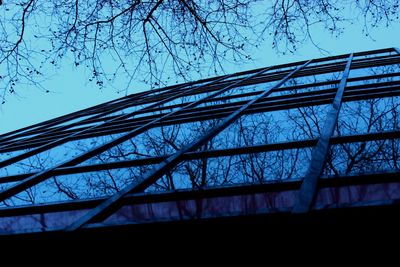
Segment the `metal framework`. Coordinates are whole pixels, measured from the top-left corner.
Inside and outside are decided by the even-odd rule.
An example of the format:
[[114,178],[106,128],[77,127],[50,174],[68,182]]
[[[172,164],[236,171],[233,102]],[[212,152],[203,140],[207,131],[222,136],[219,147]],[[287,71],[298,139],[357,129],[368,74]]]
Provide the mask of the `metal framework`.
[[22,129],[0,135],[0,233],[70,232],[141,223],[172,222],[278,214],[306,214],[313,211],[328,209],[338,209],[367,205],[376,206],[395,205],[400,198],[399,170],[400,166],[400,51],[396,48],[380,49],[275,66],[177,85],[131,95]]

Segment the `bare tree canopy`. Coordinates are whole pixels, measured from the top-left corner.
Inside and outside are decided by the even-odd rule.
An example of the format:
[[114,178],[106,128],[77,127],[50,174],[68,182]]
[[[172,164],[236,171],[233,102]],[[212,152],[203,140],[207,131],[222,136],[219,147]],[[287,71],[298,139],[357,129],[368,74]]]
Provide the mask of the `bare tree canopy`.
[[89,68],[91,75],[87,78],[101,87],[106,83],[115,84],[124,84],[125,88],[118,89],[124,91],[135,81],[145,82],[155,87],[195,78],[210,73],[222,73],[224,65],[228,62],[241,63],[251,60],[250,52],[265,39],[271,38],[272,47],[279,52],[292,52],[304,42],[309,41],[318,46],[313,37],[313,28],[322,27],[334,35],[341,34],[349,23],[363,23],[364,33],[368,34],[370,27],[389,26],[391,22],[398,20],[399,0],[359,0],[355,1],[333,0],[314,1],[310,0],[198,0],[159,0],[155,1],[125,0],[118,1],[108,0],[66,0],[62,1],[24,0],[0,0],[0,91],[3,104],[8,95],[17,93],[18,85],[34,85],[40,88],[42,80],[63,64],[71,64],[76,66]]

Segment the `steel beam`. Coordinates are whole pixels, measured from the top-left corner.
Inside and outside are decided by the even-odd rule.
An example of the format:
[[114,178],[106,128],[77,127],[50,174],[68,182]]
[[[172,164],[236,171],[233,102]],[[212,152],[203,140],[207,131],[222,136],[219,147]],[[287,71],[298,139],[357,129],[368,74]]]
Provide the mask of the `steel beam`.
[[[147,203],[153,203],[199,199],[204,199],[212,197],[219,197],[271,192],[281,192],[287,190],[297,190],[301,185],[302,179],[293,179],[276,182],[277,181],[260,184],[240,184],[225,186],[219,186],[202,188],[201,190],[185,189],[178,190],[171,192],[170,191],[154,193],[139,193],[126,195],[120,205],[131,205]],[[0,217],[31,215],[35,214],[56,212],[71,211],[94,208],[107,199],[104,197],[95,199],[69,201],[53,203],[36,204],[25,206],[15,206],[0,208]],[[381,184],[400,182],[400,172],[385,172],[362,174],[355,176],[328,177],[321,180],[318,186],[321,188],[333,187],[339,188],[345,186],[358,185]],[[315,207],[318,209],[327,208],[325,207]]]
[[318,179],[322,172],[325,164],[328,153],[330,140],[337,122],[345,88],[349,74],[353,58],[353,54],[350,54],[340,83],[336,95],[328,113],[320,136],[317,144],[313,149],[311,161],[300,189],[298,198],[292,211],[294,213],[304,213],[309,211],[316,195]]

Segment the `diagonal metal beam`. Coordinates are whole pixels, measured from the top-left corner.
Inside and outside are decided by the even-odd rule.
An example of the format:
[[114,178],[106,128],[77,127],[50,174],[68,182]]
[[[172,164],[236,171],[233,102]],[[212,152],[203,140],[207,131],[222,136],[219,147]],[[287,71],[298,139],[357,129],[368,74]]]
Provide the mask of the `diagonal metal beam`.
[[330,140],[334,131],[337,121],[341,105],[345,87],[347,82],[353,57],[353,54],[350,54],[344,71],[335,97],[329,110],[320,136],[317,144],[313,149],[311,161],[300,189],[298,197],[292,211],[294,213],[303,213],[308,212],[316,195],[318,179],[322,172],[325,164],[328,153]]
[[399,55],[400,53],[400,49],[398,47],[394,47],[394,49]]
[[269,70],[271,67],[263,69],[260,71],[241,80],[231,84],[217,91],[194,102],[190,103],[178,110],[173,111],[159,118],[153,120],[140,127],[136,128],[113,140],[107,143],[100,145],[89,151],[85,152],[78,156],[33,175],[14,185],[0,192],[0,202],[26,189],[43,181],[52,176],[52,172],[56,169],[66,167],[73,166],[80,163],[113,147],[125,141],[130,139],[143,132],[153,127],[158,123],[167,118],[183,110],[196,106],[206,99],[208,99],[223,93],[228,90],[246,80],[263,73]]
[[227,117],[216,126],[206,133],[201,137],[179,151],[169,157],[152,170],[146,173],[142,178],[140,182],[135,182],[128,185],[95,208],[90,211],[85,215],[65,229],[67,231],[73,231],[82,227],[86,224],[106,217],[118,208],[121,200],[128,194],[142,191],[160,178],[165,172],[178,164],[182,159],[184,154],[196,149],[208,141],[234,122],[241,116],[246,109],[270,93],[274,89],[279,87],[282,85],[295,74],[309,64],[312,60],[309,60],[291,72],[282,79],[274,84],[272,87],[268,87],[262,94],[256,96]]

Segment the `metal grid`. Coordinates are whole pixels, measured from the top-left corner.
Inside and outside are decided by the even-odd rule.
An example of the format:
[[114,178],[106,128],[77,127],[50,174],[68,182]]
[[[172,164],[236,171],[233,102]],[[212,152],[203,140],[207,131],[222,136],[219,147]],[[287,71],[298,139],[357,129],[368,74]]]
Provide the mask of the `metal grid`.
[[[25,231],[74,231],[84,228],[162,220],[178,220],[199,219],[209,216],[239,216],[244,214],[278,212],[306,213],[323,205],[328,200],[324,190],[347,190],[356,196],[352,188],[363,185],[370,186],[368,190],[398,186],[398,151],[397,98],[400,94],[400,51],[395,47],[274,66],[135,94],[0,136],[0,167],[2,171],[0,199],[4,207],[0,209],[0,227],[5,233]],[[96,172],[98,180],[91,179],[92,191],[104,182],[99,173],[123,170],[142,167],[146,169],[117,185],[114,180],[114,189],[97,195],[76,193],[77,188],[89,185],[76,178],[75,189],[58,180],[57,176],[81,175]],[[215,160],[239,157],[242,165],[250,164],[252,168],[241,167],[242,173],[229,181],[219,181],[218,175],[212,176],[216,181],[210,182],[209,173],[227,164],[223,161],[215,165]],[[340,172],[341,164],[361,165],[356,162],[369,144],[378,145],[380,158],[375,155],[368,170],[348,171]],[[382,126],[377,130],[376,122],[371,122],[366,128],[358,122],[349,129],[352,119],[342,119],[340,114],[352,114],[355,103],[360,106],[357,115],[367,112],[381,124],[396,120],[394,127]],[[142,221],[133,219],[140,217],[133,207],[167,209],[172,202],[179,215],[151,216]],[[204,205],[215,206],[248,201],[252,199],[255,208],[223,209],[217,212],[204,212]],[[162,143],[153,145],[164,153],[146,154],[149,145],[143,142],[162,132]],[[259,154],[263,157],[260,163],[280,174],[280,178],[260,175],[254,170],[260,162]],[[296,168],[285,155],[286,151],[295,151],[296,164],[300,164],[303,171],[301,177],[295,177]],[[32,227],[8,227],[19,218],[35,221]],[[51,224],[45,215],[56,218],[58,213],[69,216],[61,226],[56,223]],[[282,121],[275,123],[276,131],[271,140],[259,138],[262,134],[269,135],[273,119]],[[56,197],[42,197],[49,188],[67,199],[61,203]],[[238,136],[241,141],[232,146],[215,145],[222,135],[228,144]],[[392,108],[374,115],[372,111],[388,106],[375,101],[392,101]],[[128,209],[129,216],[125,221],[109,219]],[[288,205],[259,204],[272,198]],[[161,181],[169,185],[162,190],[151,190]],[[349,152],[351,144],[359,144],[363,151]],[[348,163],[335,159],[335,153],[346,155]],[[246,119],[266,115],[253,121],[253,127],[246,125]],[[284,130],[290,112],[292,127]],[[194,215],[183,215],[185,208],[194,210]],[[363,201],[351,201],[345,205],[358,205]],[[72,143],[78,152],[70,156]],[[362,111],[364,101],[371,109]],[[245,140],[250,133],[255,141]],[[303,135],[298,137],[297,129],[302,129]],[[367,202],[376,198],[363,196]],[[394,197],[379,200],[387,203]],[[182,145],[173,143],[180,137]],[[254,178],[246,174],[250,168]],[[272,163],[268,153],[275,155]],[[192,162],[201,162],[194,168]],[[186,171],[185,175],[179,172],[180,168]],[[342,134],[343,129],[353,132]],[[350,106],[342,109],[343,103]],[[389,160],[387,153],[394,155]],[[341,200],[334,204],[339,207]],[[65,152],[66,158],[59,156]]]

